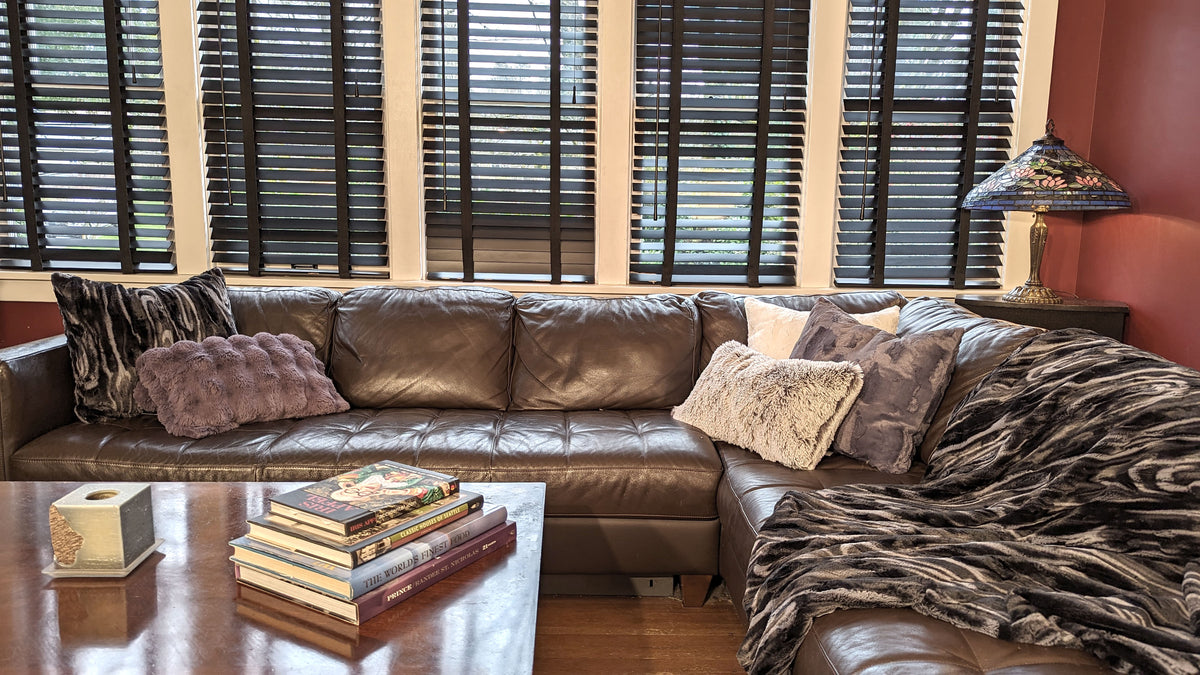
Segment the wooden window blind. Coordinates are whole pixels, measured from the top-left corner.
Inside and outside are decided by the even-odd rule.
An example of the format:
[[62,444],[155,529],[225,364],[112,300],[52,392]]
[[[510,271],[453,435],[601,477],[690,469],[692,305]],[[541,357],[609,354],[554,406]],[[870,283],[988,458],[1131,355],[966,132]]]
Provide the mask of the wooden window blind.
[[201,0],[200,17],[202,98],[213,262],[227,271],[252,275],[326,275],[344,277],[381,277],[387,275],[387,242],[385,225],[380,0]]
[[630,271],[631,283],[767,284],[795,284],[802,152],[805,116],[809,18],[809,0],[637,0],[635,137]]
[[999,286],[1004,232],[1002,212],[961,211],[957,207],[965,193],[1004,163],[1011,154],[1012,131],[1024,11],[1019,0],[852,0],[844,89],[835,280],[841,286],[922,286],[964,288],[994,288]]
[[594,228],[596,45],[596,0],[423,0],[421,7],[425,211],[428,277],[435,279],[571,282],[591,282],[594,277]]
[[171,229],[171,200],[167,161],[157,0],[8,0],[0,26],[0,268],[136,272],[174,271]]

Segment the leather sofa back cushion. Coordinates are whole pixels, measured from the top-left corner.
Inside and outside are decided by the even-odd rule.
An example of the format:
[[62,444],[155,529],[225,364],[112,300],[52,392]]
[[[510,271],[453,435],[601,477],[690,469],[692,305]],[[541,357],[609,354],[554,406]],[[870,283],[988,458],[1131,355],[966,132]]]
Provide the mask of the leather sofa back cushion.
[[[747,320],[744,305],[745,296],[718,291],[702,291],[692,297],[701,316],[703,331],[699,367],[701,371],[706,367],[715,349],[730,339],[746,344],[748,340]],[[811,311],[818,297],[826,297],[843,310],[853,314],[874,312],[895,305],[904,305],[904,297],[896,291],[864,291],[824,295],[754,295],[757,299],[797,311]]]
[[698,312],[689,298],[672,295],[600,298],[529,294],[516,301],[515,358],[512,380],[512,409],[520,410],[656,409],[682,404],[693,386],[699,334]]
[[449,288],[407,289],[388,287],[365,287],[346,292],[338,303],[329,371],[341,394],[355,408],[420,407],[503,410],[508,404],[508,378],[511,364],[512,294],[491,288]]
[[989,373],[1019,347],[1043,330],[997,319],[983,318],[964,308],[939,298],[923,297],[911,300],[902,307],[897,334],[902,337],[931,330],[960,328],[965,330],[960,341],[953,373],[920,447],[920,460],[927,462],[930,454],[942,437],[954,408]]
[[339,294],[331,290],[313,287],[229,287],[227,291],[238,333],[251,336],[261,332],[273,334],[291,334],[312,344],[316,351],[315,357],[323,363],[329,363],[330,341],[335,309]]

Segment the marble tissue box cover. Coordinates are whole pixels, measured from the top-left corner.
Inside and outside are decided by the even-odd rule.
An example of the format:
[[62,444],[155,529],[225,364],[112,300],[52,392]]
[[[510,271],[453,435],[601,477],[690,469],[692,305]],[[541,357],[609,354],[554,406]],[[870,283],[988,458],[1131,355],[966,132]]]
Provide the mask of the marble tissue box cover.
[[157,546],[154,530],[150,485],[145,483],[107,483],[83,485],[52,504],[49,510],[51,541],[55,562],[48,570],[87,572],[128,572]]

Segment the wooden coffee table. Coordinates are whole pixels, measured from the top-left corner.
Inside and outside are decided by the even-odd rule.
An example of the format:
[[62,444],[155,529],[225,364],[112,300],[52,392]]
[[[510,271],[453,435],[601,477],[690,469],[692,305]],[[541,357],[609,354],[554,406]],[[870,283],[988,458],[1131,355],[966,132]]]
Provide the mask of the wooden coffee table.
[[532,670],[545,493],[542,483],[464,483],[463,488],[482,493],[488,503],[504,504],[517,524],[517,544],[474,563],[379,616],[356,627],[234,583],[228,541],[246,532],[245,519],[265,511],[267,497],[303,485],[295,483],[154,483],[152,489],[156,535],[166,541],[140,566],[124,579],[52,579],[41,572],[52,561],[48,521],[48,506],[81,483],[0,482],[0,631],[0,672],[280,672],[304,669],[309,672],[527,673]]

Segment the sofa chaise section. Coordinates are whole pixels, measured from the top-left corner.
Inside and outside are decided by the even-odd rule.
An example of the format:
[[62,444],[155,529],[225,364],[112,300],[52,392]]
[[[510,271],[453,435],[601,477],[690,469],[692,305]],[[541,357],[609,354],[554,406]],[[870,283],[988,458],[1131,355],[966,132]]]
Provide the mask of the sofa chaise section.
[[[795,471],[765,460],[744,449],[722,443],[716,444],[725,469],[718,492],[718,508],[722,522],[720,572],[743,620],[747,570],[755,537],[781,497],[790,490],[806,491],[851,484],[917,484],[923,479],[927,460],[940,439],[954,409],[991,370],[1041,330],[977,316],[967,310],[934,298],[917,298],[901,307],[899,335],[946,328],[965,329],[956,358],[956,369],[923,441],[920,456],[906,474],[886,474],[845,456],[829,454],[813,471]],[[1091,673],[1107,671],[1095,658],[1079,650],[1028,645],[997,639],[924,616],[912,610],[867,609],[838,611],[818,618],[801,644],[791,671],[797,675],[843,675],[870,672],[895,672],[905,668],[926,673]]]

